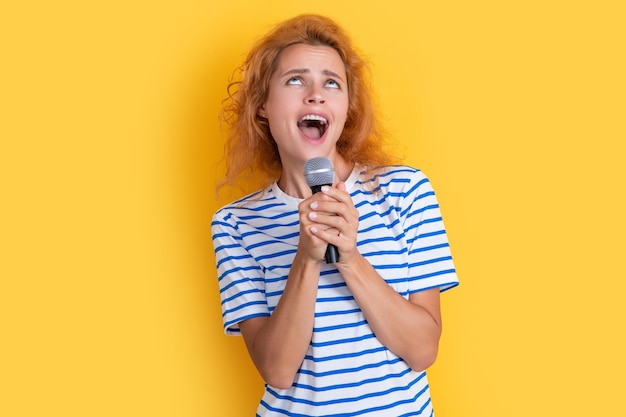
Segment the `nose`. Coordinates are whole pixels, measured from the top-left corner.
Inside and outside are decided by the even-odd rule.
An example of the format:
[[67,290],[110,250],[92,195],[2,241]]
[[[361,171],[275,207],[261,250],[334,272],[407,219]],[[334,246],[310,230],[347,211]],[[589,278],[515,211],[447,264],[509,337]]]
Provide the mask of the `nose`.
[[305,98],[305,102],[308,104],[321,104],[325,103],[325,98],[320,89],[312,86]]

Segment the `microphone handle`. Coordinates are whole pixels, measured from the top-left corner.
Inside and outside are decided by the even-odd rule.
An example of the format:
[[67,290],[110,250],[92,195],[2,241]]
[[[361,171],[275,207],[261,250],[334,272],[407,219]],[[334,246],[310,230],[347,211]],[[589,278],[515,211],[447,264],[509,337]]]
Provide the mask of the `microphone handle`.
[[330,184],[322,184],[318,185],[311,185],[310,187],[313,194],[320,192],[322,187],[327,185],[328,186],[332,185]]
[[339,256],[338,249],[335,245],[329,244],[328,244],[325,255],[325,262],[328,264],[334,263],[338,261],[339,260]]
[[[334,245],[328,244],[325,254],[325,262],[328,264],[338,262],[339,258],[338,248]],[[326,185],[330,186],[332,184],[321,184],[319,185],[314,185],[310,186],[313,194],[320,192],[322,187]]]

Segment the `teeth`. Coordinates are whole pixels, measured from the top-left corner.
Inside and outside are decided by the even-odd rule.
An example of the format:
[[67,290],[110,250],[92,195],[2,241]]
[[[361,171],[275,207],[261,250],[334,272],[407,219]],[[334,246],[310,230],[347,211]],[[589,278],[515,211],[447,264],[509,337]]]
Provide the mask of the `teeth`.
[[318,115],[310,114],[311,115],[306,115],[303,117],[302,117],[301,121],[318,121],[322,124],[326,124],[327,123],[327,119],[323,117]]

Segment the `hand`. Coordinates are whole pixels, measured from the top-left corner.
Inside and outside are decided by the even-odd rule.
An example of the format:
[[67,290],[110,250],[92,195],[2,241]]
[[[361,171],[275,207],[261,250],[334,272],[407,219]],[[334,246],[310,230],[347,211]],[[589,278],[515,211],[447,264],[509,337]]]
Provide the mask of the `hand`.
[[345,183],[341,182],[336,187],[323,187],[321,192],[312,196],[311,201],[305,200],[310,205],[307,213],[308,231],[312,236],[325,243],[322,247],[321,258],[324,254],[327,245],[332,244],[338,247],[339,255],[339,263],[348,264],[357,253],[356,242],[359,223],[359,212],[354,206],[351,198],[346,189]]
[[[329,230],[328,226],[317,222],[317,216],[321,214],[320,212],[315,212],[314,207],[317,208],[320,201],[325,199],[330,200],[330,197],[326,197],[323,193],[319,192],[314,194],[300,203],[298,207],[299,214],[300,232],[297,255],[319,263],[324,260],[324,256],[328,242],[315,235],[321,230],[327,230],[329,233],[338,234],[338,231]],[[331,213],[326,213],[328,215],[334,215]]]

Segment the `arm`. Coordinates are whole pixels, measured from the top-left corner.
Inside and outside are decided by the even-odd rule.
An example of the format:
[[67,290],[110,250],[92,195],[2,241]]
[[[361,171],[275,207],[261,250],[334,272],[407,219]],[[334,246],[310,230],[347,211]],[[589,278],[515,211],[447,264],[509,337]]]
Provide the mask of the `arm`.
[[249,354],[262,377],[269,385],[279,388],[287,388],[292,385],[295,375],[303,360],[310,342],[313,328],[314,309],[320,268],[320,262],[315,263],[296,256],[289,275],[285,289],[274,311],[270,317],[258,317],[247,320],[240,323],[240,329],[245,341]]
[[329,198],[318,203],[312,208],[317,211],[335,214],[316,213],[313,218],[324,226],[317,228],[315,233],[322,239],[337,246],[340,254],[339,261],[336,265],[364,314],[377,338],[394,353],[402,358],[415,370],[424,370],[433,363],[436,357],[441,330],[441,317],[439,303],[439,289],[434,289],[411,294],[407,301],[384,281],[371,265],[358,251],[356,245],[359,213],[354,207],[350,197],[342,183],[336,188],[327,187],[323,191]]
[[309,220],[310,204],[321,196],[314,195],[300,204],[300,238],[298,248],[291,267],[284,291],[273,313],[268,317],[257,317],[243,321],[239,325],[249,353],[260,374],[269,385],[285,389],[292,385],[295,375],[302,363],[310,343],[313,330],[314,315],[318,284],[322,260],[327,243],[310,232],[312,222]]
[[441,334],[441,321],[439,292],[438,288],[410,294],[409,301],[402,297],[382,279],[366,259],[361,256],[356,256],[348,263],[338,265],[340,271],[366,318],[376,337],[391,351],[406,361],[411,368],[417,371],[424,370],[434,363],[437,355],[439,339]]

